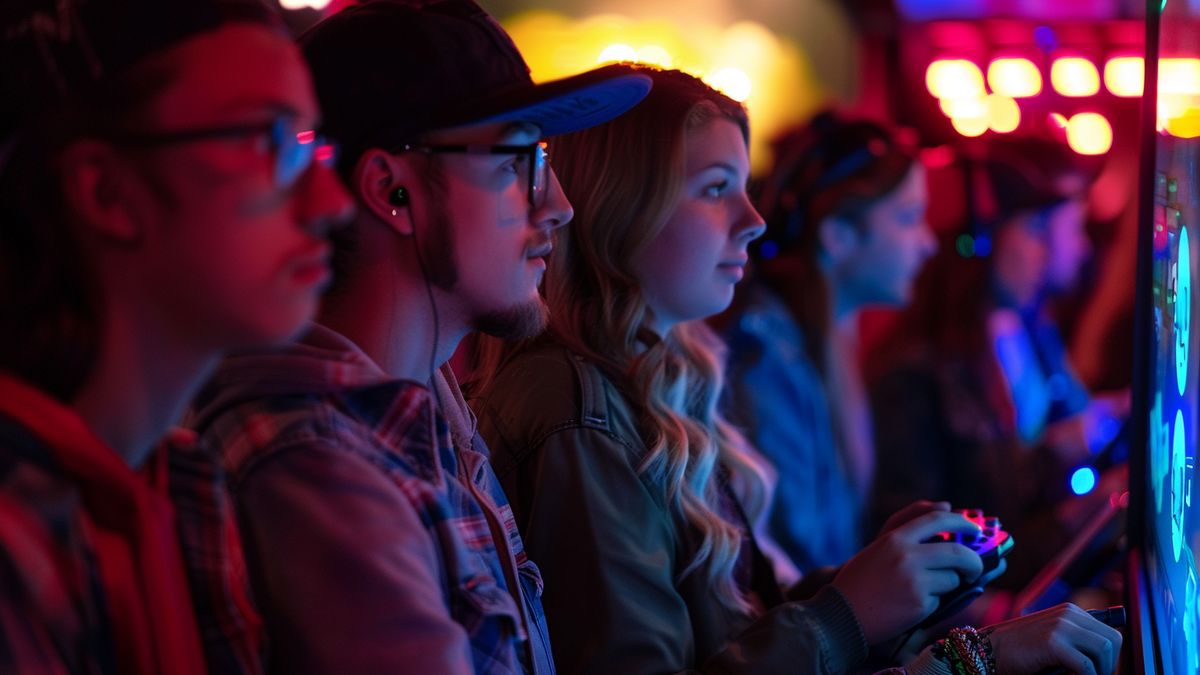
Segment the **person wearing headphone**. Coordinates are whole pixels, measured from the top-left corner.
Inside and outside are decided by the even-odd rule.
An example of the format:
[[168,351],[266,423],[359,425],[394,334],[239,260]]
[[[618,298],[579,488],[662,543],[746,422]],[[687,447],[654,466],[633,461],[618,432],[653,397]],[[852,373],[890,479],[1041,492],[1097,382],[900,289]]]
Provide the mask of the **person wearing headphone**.
[[[776,164],[764,182],[758,202],[769,229],[757,249],[754,277],[739,290],[733,311],[721,318],[729,345],[727,403],[730,415],[775,469],[775,490],[765,524],[769,537],[802,574],[822,568],[842,564],[865,544],[865,518],[875,464],[869,411],[856,356],[858,318],[863,308],[902,305],[909,300],[916,275],[938,245],[924,217],[928,201],[925,173],[909,130],[895,129],[870,121],[823,111],[807,125],[782,136],[775,144]],[[783,578],[796,573],[777,557]]]
[[382,1],[353,6],[322,21],[299,38],[325,115],[322,131],[343,144],[338,169],[358,201],[359,217],[334,239],[334,281],[308,334],[283,350],[239,354],[227,360],[194,405],[191,423],[205,441],[220,446],[237,511],[251,584],[265,623],[267,671],[282,673],[553,673],[553,664],[539,598],[542,578],[526,556],[508,505],[488,462],[488,454],[446,362],[469,332],[518,337],[539,332],[547,318],[537,290],[551,246],[549,233],[569,222],[573,214],[549,164],[544,138],[605,121],[632,107],[649,89],[649,80],[622,67],[604,68],[560,81],[535,85],[517,48],[495,21],[470,0],[442,0],[429,3]]
[[1077,287],[1092,249],[1086,230],[1090,164],[1059,140],[1035,138],[996,139],[981,157],[961,162],[972,208],[964,226],[951,234],[959,240],[932,260],[909,307],[873,358],[871,396],[876,413],[879,472],[874,491],[875,521],[916,496],[966,503],[999,517],[1022,545],[1000,585],[1021,589],[1097,506],[1125,482],[1119,470],[1107,474],[1093,494],[1078,499],[1068,491],[1070,472],[1106,444],[1105,426],[1118,427],[1128,398],[1092,396],[1076,375],[1055,317],[1055,302]]

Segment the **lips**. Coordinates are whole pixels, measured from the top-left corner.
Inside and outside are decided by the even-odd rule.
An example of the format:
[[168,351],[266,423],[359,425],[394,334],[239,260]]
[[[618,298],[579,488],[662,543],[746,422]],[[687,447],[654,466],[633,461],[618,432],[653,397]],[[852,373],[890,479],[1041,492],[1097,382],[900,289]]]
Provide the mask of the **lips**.
[[318,245],[308,248],[301,254],[295,257],[291,267],[293,278],[304,285],[321,283],[328,279],[331,272],[330,261],[332,249],[328,243],[323,242]]

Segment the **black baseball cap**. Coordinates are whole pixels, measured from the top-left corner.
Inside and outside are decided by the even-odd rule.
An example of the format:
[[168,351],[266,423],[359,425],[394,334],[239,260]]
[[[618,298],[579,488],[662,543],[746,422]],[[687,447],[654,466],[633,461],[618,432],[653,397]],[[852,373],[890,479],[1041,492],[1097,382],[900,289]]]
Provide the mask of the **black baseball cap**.
[[344,10],[320,22],[301,36],[299,42],[311,67],[324,119],[323,131],[343,144],[345,161],[353,162],[369,147],[395,148],[427,132],[476,123],[519,121],[537,124],[546,137],[588,128],[617,117],[637,104],[650,91],[651,79],[627,66],[611,65],[560,80],[535,84],[520,52],[501,26],[472,0],[437,0],[419,3],[408,0],[373,0]]

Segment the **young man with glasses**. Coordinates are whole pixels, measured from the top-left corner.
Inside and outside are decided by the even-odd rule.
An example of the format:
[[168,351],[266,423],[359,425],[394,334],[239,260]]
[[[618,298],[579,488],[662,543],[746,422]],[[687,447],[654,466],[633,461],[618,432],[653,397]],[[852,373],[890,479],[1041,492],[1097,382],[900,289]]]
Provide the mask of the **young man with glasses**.
[[339,169],[360,204],[358,220],[335,236],[335,281],[310,332],[287,350],[244,354],[227,360],[196,403],[192,426],[222,449],[237,509],[254,594],[265,620],[268,670],[281,673],[553,673],[553,664],[540,603],[540,574],[526,556],[511,513],[447,361],[472,330],[516,338],[538,333],[547,318],[537,290],[554,229],[565,225],[573,213],[548,163],[543,138],[607,121],[633,106],[649,90],[649,80],[623,67],[605,68],[561,81],[535,85],[519,52],[495,21],[470,0],[411,3],[382,0],[352,7],[323,21],[301,38],[325,115],[324,129],[343,146]]
[[[315,162],[328,152],[310,130],[319,120],[307,67],[273,15],[253,1],[195,0],[184,5],[153,0],[13,0],[0,6],[0,673],[201,674],[206,667],[193,609],[211,600],[189,590],[179,548],[176,516],[190,518],[166,497],[164,452],[157,445],[225,350],[285,341],[312,316],[329,271],[327,234],[332,224],[349,217],[353,204],[331,169]],[[201,470],[177,487],[218,507],[221,490],[216,472]],[[226,539],[231,530],[204,510],[207,537]],[[193,468],[204,469],[202,452],[179,449]]]

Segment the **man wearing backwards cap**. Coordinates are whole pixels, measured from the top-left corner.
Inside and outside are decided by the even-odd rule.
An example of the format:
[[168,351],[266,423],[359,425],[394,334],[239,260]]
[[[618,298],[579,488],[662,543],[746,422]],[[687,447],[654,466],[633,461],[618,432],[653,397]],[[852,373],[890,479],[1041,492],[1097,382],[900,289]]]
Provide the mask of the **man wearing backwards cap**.
[[321,22],[301,38],[325,115],[324,130],[344,145],[340,170],[360,204],[359,218],[335,239],[335,282],[310,333],[285,352],[245,354],[227,360],[196,402],[194,428],[224,451],[256,599],[265,618],[270,671],[284,673],[552,673],[553,664],[540,600],[540,574],[526,556],[510,510],[447,361],[463,337],[475,330],[511,338],[533,336],[547,321],[538,289],[554,231],[573,215],[539,140],[607,121],[636,104],[648,92],[650,80],[623,67],[604,68],[561,81],[535,85],[516,47],[495,21],[470,0],[411,3],[381,0],[350,8]]
[[[206,668],[177,541],[172,505],[164,493],[156,444],[225,350],[287,340],[313,315],[328,268],[327,229],[354,207],[330,168],[315,167],[317,105],[304,61],[267,11],[253,2],[130,0],[6,0],[0,7],[0,673],[198,674]],[[183,457],[197,470],[184,487],[194,501],[208,500],[206,536],[226,540],[214,471],[204,472],[203,455],[190,449]]]

